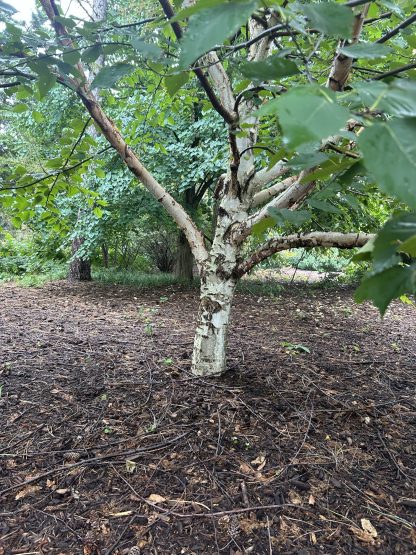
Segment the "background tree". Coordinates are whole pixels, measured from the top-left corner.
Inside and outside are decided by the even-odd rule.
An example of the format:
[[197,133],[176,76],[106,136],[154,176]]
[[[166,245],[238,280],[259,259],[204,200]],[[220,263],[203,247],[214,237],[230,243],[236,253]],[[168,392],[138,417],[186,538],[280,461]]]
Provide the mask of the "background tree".
[[[224,2],[207,8],[205,3],[183,9],[176,18],[169,2],[161,0],[163,13],[139,36],[143,21],[122,29],[110,24],[107,32],[96,23],[80,24],[69,18],[63,18],[53,0],[41,0],[58,39],[43,52],[46,40],[40,35],[26,37],[21,29],[7,22],[5,34],[9,45],[1,49],[7,68],[3,73],[5,80],[18,79],[17,89],[27,82],[36,81],[40,96],[57,82],[73,90],[104,137],[135,176],[170,215],[187,238],[201,275],[201,297],[193,356],[193,372],[200,375],[221,374],[225,369],[226,338],[232,297],[238,280],[258,263],[277,252],[294,247],[327,247],[350,248],[365,245],[371,237],[357,226],[353,232],[345,227],[351,220],[340,216],[351,211],[363,196],[373,195],[374,185],[414,208],[415,193],[411,178],[415,167],[415,86],[411,78],[415,64],[408,62],[413,46],[406,30],[416,18],[410,14],[411,4],[405,1],[400,9],[382,12],[383,3],[377,5],[354,0],[343,5],[332,3],[289,4],[271,1],[266,8],[255,2]],[[141,105],[113,122],[110,95],[99,102],[90,88],[98,87],[112,91],[117,84],[131,86],[140,76],[142,66],[159,75],[171,94],[180,90],[193,74],[215,110],[222,118],[228,135],[229,155],[226,171],[218,180],[212,198],[218,205],[212,243],[206,242],[204,233],[183,207],[139,159],[133,147],[141,147],[140,137],[131,143],[123,129],[141,113]],[[415,270],[413,259],[415,247],[414,214],[396,215],[362,256],[374,256],[374,271],[358,289],[357,299],[372,298],[382,312],[393,297],[415,291]],[[83,61],[107,53],[106,64],[89,87]],[[33,189],[32,177],[12,175],[10,190]],[[247,239],[260,235],[273,223],[279,234],[258,244]],[[9,64],[17,59],[25,71]],[[44,176],[43,184],[50,182],[56,176]],[[181,48],[176,50],[175,36]],[[171,19],[171,29],[164,19]]]

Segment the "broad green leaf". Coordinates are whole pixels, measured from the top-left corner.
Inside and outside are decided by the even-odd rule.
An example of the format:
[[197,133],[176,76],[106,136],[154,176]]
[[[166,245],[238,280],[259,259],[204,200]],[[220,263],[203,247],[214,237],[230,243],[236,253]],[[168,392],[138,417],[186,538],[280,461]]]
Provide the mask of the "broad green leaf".
[[100,70],[94,79],[92,83],[92,88],[101,88],[101,89],[113,87],[121,78],[135,70],[132,65],[124,63],[117,63],[112,66],[106,67]]
[[16,113],[22,113],[28,110],[28,106],[26,104],[22,103],[19,103],[15,105],[14,106],[12,110],[12,111]]
[[180,67],[187,67],[205,53],[215,46],[220,45],[229,37],[239,30],[256,8],[258,2],[244,2],[232,1],[221,5],[205,9],[191,16],[187,31],[185,32],[181,42]]
[[37,111],[33,111],[32,114],[32,116],[35,122],[38,123],[42,123],[44,120],[43,114],[41,112]]
[[181,73],[165,76],[164,81],[165,87],[170,97],[173,97],[183,85],[187,83],[189,79],[189,72],[181,72]]
[[[379,270],[398,262],[400,258],[399,252],[407,252],[405,249],[409,247],[412,248],[412,244],[411,240],[416,236],[416,214],[412,213],[402,213],[397,215],[388,221],[379,232],[374,242],[373,256],[375,269]],[[403,249],[403,244],[409,242]]]
[[383,316],[391,300],[406,294],[414,294],[416,285],[416,267],[396,265],[381,272],[368,276],[364,279],[355,293],[355,300],[360,303],[366,300],[371,300]]
[[65,52],[63,55],[63,61],[71,65],[74,65],[78,63],[81,57],[81,55],[79,51],[68,51],[70,52]]
[[105,178],[106,176],[106,174],[104,170],[100,168],[96,168],[95,171],[95,175],[99,178]]
[[302,5],[302,11],[310,21],[313,27],[328,36],[343,38],[350,38],[352,34],[354,19],[353,11],[348,7],[333,3],[325,2],[316,4]]
[[156,60],[161,57],[162,53],[163,53],[161,49],[156,45],[151,43],[148,43],[137,37],[132,37],[131,42],[133,48],[142,54],[146,58],[150,58]]
[[58,157],[50,160],[45,163],[45,167],[48,168],[57,169],[62,167],[65,161],[60,157]]
[[102,217],[104,213],[102,209],[98,207],[96,207],[93,209],[93,213],[94,213],[96,217],[101,218],[103,218]]
[[288,60],[277,55],[273,55],[264,61],[256,62],[247,62],[240,65],[241,73],[247,78],[264,81],[277,79],[299,73],[299,69],[295,62]]
[[66,17],[60,16],[56,16],[55,19],[57,21],[66,27],[70,29],[76,26],[76,21],[74,21],[74,19]]
[[310,198],[307,202],[310,207],[326,212],[337,214],[342,214],[342,211],[338,208],[331,204],[327,202],[325,202],[315,198]]
[[261,115],[268,105],[272,105],[272,110],[277,113],[283,132],[283,140],[289,147],[294,149],[305,143],[325,139],[341,130],[345,125],[350,116],[349,110],[337,104],[334,93],[314,86],[303,86],[291,89],[280,98],[269,102],[259,111]]
[[193,15],[203,10],[224,4],[224,0],[199,0],[193,5],[180,9],[183,4],[187,4],[181,0],[175,0],[174,3],[175,7],[179,7],[180,11],[176,15],[171,21],[181,21],[189,18]]
[[40,99],[44,98],[48,92],[52,89],[56,82],[56,78],[49,70],[41,73],[39,76],[37,83]]
[[81,57],[84,62],[88,63],[92,63],[97,60],[102,53],[102,49],[101,45],[95,45],[89,48],[88,48],[83,52]]
[[374,244],[375,238],[372,238],[362,247],[353,255],[352,260],[357,262],[364,261],[370,261],[372,258],[372,253],[374,248]]
[[415,235],[411,237],[405,241],[400,245],[400,251],[405,253],[409,255],[411,257],[416,258],[416,233]]
[[359,83],[356,88],[364,104],[373,110],[382,110],[390,114],[402,117],[416,117],[416,82],[409,79],[396,79],[388,84],[380,81],[375,82]]
[[312,168],[328,160],[328,156],[321,152],[311,152],[309,153],[303,153],[298,155],[291,158],[288,164],[291,167],[295,170],[300,170],[305,169]]
[[339,51],[343,54],[351,58],[370,59],[374,59],[386,57],[388,55],[392,52],[392,48],[384,44],[370,43],[362,43],[339,48]]
[[415,184],[416,166],[416,118],[404,118],[374,124],[363,132],[357,141],[364,157],[364,164],[382,190],[394,196],[411,207],[416,209],[416,188]]
[[271,217],[267,217],[262,220],[258,223],[254,225],[252,230],[252,234],[257,237],[261,237],[267,229],[274,226],[275,224],[275,220]]
[[270,208],[268,211],[271,216],[277,223],[281,225],[288,222],[288,223],[296,225],[300,225],[305,222],[311,219],[312,215],[311,213],[305,210],[290,210],[285,208],[281,209]]

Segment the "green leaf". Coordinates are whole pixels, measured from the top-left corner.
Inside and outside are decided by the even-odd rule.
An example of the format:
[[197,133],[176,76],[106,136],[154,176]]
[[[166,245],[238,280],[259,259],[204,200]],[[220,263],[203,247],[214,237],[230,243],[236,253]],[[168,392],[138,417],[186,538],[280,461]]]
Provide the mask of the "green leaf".
[[321,152],[312,152],[308,153],[303,153],[298,155],[291,158],[288,164],[292,168],[297,171],[305,169],[312,168],[328,160],[328,156]]
[[15,105],[14,106],[12,110],[12,111],[16,113],[22,113],[28,110],[28,106],[26,104],[22,103],[19,103]]
[[56,169],[61,168],[65,161],[60,157],[56,157],[56,158],[51,159],[46,162],[45,165],[46,168]]
[[416,208],[416,189],[415,185],[416,165],[416,118],[404,118],[390,121],[377,123],[366,129],[359,137],[358,143],[364,157],[364,164],[382,190],[408,204],[411,208]]
[[268,212],[275,221],[280,225],[287,223],[296,225],[300,225],[307,221],[311,219],[312,215],[311,213],[305,210],[290,210],[285,208],[281,209],[269,208]]
[[104,212],[101,208],[97,207],[96,206],[93,210],[93,212],[97,218],[101,219],[104,213]]
[[183,85],[187,83],[189,79],[189,72],[181,72],[181,73],[165,76],[164,81],[165,87],[170,97],[173,97]]
[[106,176],[106,174],[104,170],[100,168],[96,168],[95,171],[95,175],[99,178],[105,178]]
[[314,208],[322,211],[325,212],[337,214],[342,214],[341,210],[335,206],[327,202],[325,202],[315,198],[312,198],[307,201],[308,205]]
[[353,255],[352,260],[356,262],[366,261],[370,261],[372,258],[372,253],[374,248],[374,244],[375,238],[372,238],[362,247]]
[[395,298],[398,298],[407,293],[413,294],[415,292],[416,278],[416,267],[396,265],[381,272],[369,276],[364,279],[355,293],[355,300],[359,303],[370,299],[383,315],[391,301]]
[[137,37],[132,37],[131,42],[134,49],[141,53],[144,57],[149,58],[156,60],[161,57],[163,52],[156,44],[148,43]]
[[[335,134],[343,128],[350,116],[349,110],[337,104],[334,94],[328,90],[313,86],[303,86],[291,89],[280,98],[269,102],[265,106],[272,105],[272,109],[276,111],[284,134],[283,141],[291,148],[295,149],[304,143],[321,140]],[[262,107],[259,111],[260,115],[266,110]]]
[[261,237],[267,229],[274,226],[275,224],[275,220],[271,217],[267,217],[262,220],[258,223],[253,226],[252,230],[252,234],[257,237]]
[[206,9],[205,9],[191,16],[188,28],[182,39],[181,44],[180,67],[187,67],[193,62],[216,45],[221,45],[229,37],[239,30],[256,8],[258,2],[244,2],[233,1]]
[[416,117],[416,82],[411,80],[403,79],[396,79],[389,83],[380,82],[358,83],[356,88],[364,104],[373,110],[377,109],[401,117]]
[[63,53],[63,61],[71,65],[74,65],[78,63],[81,57],[80,52],[78,51],[69,51],[71,52],[67,52]]
[[56,77],[48,70],[42,72],[39,76],[37,83],[40,99],[44,98],[48,92],[52,89],[56,82]]
[[84,62],[88,63],[92,63],[97,60],[102,53],[102,49],[101,45],[95,45],[89,48],[88,48],[83,52],[81,57]]
[[[399,252],[406,252],[411,255],[413,246],[413,239],[416,238],[416,214],[412,213],[400,213],[389,220],[379,232],[374,242],[373,255],[375,270],[380,270],[400,261],[400,257]],[[410,248],[410,253],[407,249]]]
[[33,111],[32,114],[32,116],[35,122],[38,123],[42,123],[44,120],[43,114],[41,112],[37,111]]
[[113,87],[121,78],[135,70],[132,65],[124,63],[117,63],[112,66],[106,67],[100,70],[96,76],[91,84],[92,88],[101,88],[101,89]]
[[76,21],[74,21],[74,19],[66,17],[60,16],[56,16],[55,19],[57,21],[63,25],[64,26],[70,29],[76,26]]
[[313,27],[328,36],[343,38],[351,38],[354,21],[354,16],[352,10],[348,7],[333,3],[327,2],[321,2],[323,3],[308,5],[302,5],[302,11],[310,21]]
[[384,44],[370,43],[362,43],[339,48],[339,52],[351,58],[372,59],[376,59],[385,57],[392,52],[392,48]]
[[278,55],[274,55],[264,61],[256,62],[248,62],[241,64],[240,68],[241,72],[245,77],[256,80],[271,80],[278,79],[282,77],[290,76],[299,73],[299,69],[295,62],[282,58]]

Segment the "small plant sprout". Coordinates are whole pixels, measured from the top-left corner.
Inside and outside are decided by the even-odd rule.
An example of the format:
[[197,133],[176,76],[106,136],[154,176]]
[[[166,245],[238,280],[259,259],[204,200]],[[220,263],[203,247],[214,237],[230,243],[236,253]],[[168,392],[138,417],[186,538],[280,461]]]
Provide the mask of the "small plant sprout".
[[295,353],[310,353],[310,349],[307,347],[301,344],[295,344],[288,342],[280,342],[281,346],[285,348],[287,352],[292,354]]

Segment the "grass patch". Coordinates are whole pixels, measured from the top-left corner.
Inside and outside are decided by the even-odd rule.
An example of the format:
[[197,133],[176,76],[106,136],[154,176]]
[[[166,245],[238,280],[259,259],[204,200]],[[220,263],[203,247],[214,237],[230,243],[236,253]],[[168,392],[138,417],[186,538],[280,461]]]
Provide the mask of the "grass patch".
[[247,278],[239,281],[237,285],[236,291],[243,294],[247,294],[272,298],[278,296],[279,294],[284,288],[283,284],[278,283],[274,280],[265,280],[259,279]]
[[98,268],[99,269],[93,269],[93,279],[98,282],[110,284],[116,284],[133,286],[141,289],[174,285],[188,285],[188,283],[182,280],[178,279],[175,275],[167,273],[159,273],[155,274],[143,273],[135,271],[118,270]]
[[67,274],[67,263],[58,263],[54,262],[47,265],[39,271],[31,273],[30,271],[19,275],[4,272],[0,274],[0,282],[12,282],[23,287],[39,287],[49,282],[65,279]]

